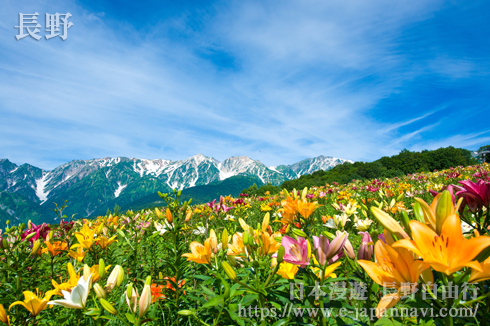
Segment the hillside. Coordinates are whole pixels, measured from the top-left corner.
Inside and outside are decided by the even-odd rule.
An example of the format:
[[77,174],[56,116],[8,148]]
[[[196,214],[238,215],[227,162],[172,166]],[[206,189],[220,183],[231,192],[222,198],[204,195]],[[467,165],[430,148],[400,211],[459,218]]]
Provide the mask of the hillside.
[[450,147],[429,151],[428,149],[421,152],[411,152],[407,150],[403,150],[397,155],[389,157],[384,157],[372,162],[358,162],[352,163],[348,162],[338,165],[327,171],[316,171],[307,175],[303,175],[297,179],[286,181],[282,183],[281,188],[290,189],[301,189],[305,187],[320,186],[334,182],[345,184],[354,180],[362,180],[380,178],[387,178],[398,177],[409,174],[419,172],[426,172],[445,169],[458,166],[467,166],[473,164],[477,164],[477,162],[472,156],[471,151],[465,149]]

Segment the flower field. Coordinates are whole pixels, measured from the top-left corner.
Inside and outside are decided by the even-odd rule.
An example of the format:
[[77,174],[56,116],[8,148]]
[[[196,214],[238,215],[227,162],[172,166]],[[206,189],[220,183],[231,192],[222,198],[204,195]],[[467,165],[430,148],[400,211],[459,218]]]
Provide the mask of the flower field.
[[236,198],[224,196],[219,200],[200,205],[179,201],[180,192],[160,195],[168,204],[164,207],[117,215],[101,216],[93,220],[71,220],[58,208],[59,224],[5,226],[1,234],[0,285],[0,322],[12,325],[362,325],[484,325],[490,321],[490,166],[485,164],[381,180],[353,181],[346,185],[332,184],[259,197],[240,196]]

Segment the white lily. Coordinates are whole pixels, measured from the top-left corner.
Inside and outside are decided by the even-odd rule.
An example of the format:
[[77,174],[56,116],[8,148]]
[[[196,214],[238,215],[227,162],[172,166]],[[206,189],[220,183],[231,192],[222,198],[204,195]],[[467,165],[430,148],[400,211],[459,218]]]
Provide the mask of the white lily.
[[327,221],[327,222],[324,226],[335,229],[343,229],[348,220],[349,222],[350,220],[347,214],[343,213],[340,215],[335,215]]
[[195,230],[193,232],[194,235],[204,235],[206,232],[206,228],[203,226],[197,226],[199,227]]
[[364,220],[358,219],[355,223],[354,227],[360,231],[364,231],[368,230],[370,226],[373,222],[373,221],[368,218]]
[[159,223],[155,221],[154,224],[154,225],[156,229],[157,230],[152,233],[159,233],[159,235],[163,235],[165,233],[169,230],[169,226],[165,223],[167,222],[161,223]]
[[61,291],[65,299],[55,300],[48,302],[49,305],[59,305],[63,306],[67,308],[76,309],[84,309],[86,304],[90,289],[92,285],[92,278],[93,274],[91,274],[86,281],[84,277],[80,277],[77,284],[71,291],[71,293],[67,291],[63,290]]

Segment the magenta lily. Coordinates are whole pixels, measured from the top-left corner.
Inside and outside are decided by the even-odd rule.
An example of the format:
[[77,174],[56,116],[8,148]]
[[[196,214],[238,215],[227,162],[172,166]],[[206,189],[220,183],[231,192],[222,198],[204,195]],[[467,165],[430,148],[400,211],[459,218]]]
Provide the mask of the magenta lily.
[[308,245],[307,240],[301,237],[297,237],[298,241],[288,236],[284,236],[282,239],[282,245],[285,249],[284,260],[285,261],[294,265],[297,265],[303,268],[309,264],[308,249]]
[[318,261],[321,266],[325,266],[326,263],[330,264],[334,263],[341,258],[343,251],[347,238],[346,233],[341,233],[343,234],[337,235],[330,243],[327,237],[322,235],[318,236],[313,236],[313,245],[316,250],[316,256]]
[[474,213],[481,210],[483,206],[484,207],[490,208],[490,182],[486,182],[482,180],[479,180],[475,183],[469,180],[466,180],[458,182],[464,186],[455,186],[456,190],[460,190],[455,194],[459,197],[463,197],[471,212]]

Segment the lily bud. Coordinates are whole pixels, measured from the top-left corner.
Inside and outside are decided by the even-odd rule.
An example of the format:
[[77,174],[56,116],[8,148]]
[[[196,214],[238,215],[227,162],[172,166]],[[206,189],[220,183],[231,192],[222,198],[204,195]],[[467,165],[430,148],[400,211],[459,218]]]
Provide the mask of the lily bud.
[[98,271],[99,273],[99,278],[100,278],[104,277],[105,273],[105,263],[103,259],[101,258],[99,261],[99,269],[98,267],[99,271]]
[[262,222],[262,226],[261,230],[264,232],[266,231],[269,225],[270,219],[270,214],[271,213],[267,212],[264,217],[263,221]]
[[293,234],[300,237],[307,238],[307,236],[305,232],[299,229],[293,228],[292,231]]
[[151,289],[150,285],[145,284],[139,302],[139,316],[140,318],[144,316],[144,315],[148,309],[151,303]]
[[152,276],[147,276],[146,280],[145,281],[145,285],[151,285],[152,278],[150,277]]
[[36,232],[33,232],[29,234],[29,236],[28,234],[24,240],[25,241],[29,240],[30,239],[36,235]]
[[117,285],[118,286],[122,283],[124,276],[124,272],[121,266],[120,265],[116,265],[113,269],[107,280],[106,288],[108,292],[111,292],[113,288]]
[[236,267],[237,265],[236,259],[235,256],[231,255],[228,255],[226,256],[228,261],[231,265],[231,266]]
[[301,200],[305,200],[308,190],[308,187],[305,187],[302,192],[301,199]]
[[436,233],[441,234],[443,224],[448,216],[455,213],[454,205],[453,204],[451,194],[449,191],[445,190],[442,194],[438,195],[439,199],[437,202],[436,211],[435,209],[436,215]]
[[374,246],[372,245],[373,241],[368,232],[359,232],[359,234],[362,234],[362,237],[357,256],[358,260],[366,260],[370,261],[372,257],[374,249]]
[[386,213],[380,209],[375,207],[371,207],[371,211],[379,223],[386,229],[397,236],[399,240],[400,239],[409,238],[408,234],[407,234],[399,224],[399,223]]
[[160,280],[164,278],[163,274],[161,273],[163,272],[159,272],[159,278]]
[[50,242],[54,235],[54,230],[51,230],[46,238],[46,241],[49,242]]
[[117,286],[120,286],[122,284],[124,277],[124,272],[123,268],[119,265],[118,264],[119,270],[119,272],[117,276]]
[[230,265],[228,262],[224,261],[223,260],[222,264],[221,264],[224,270],[227,275],[231,280],[235,281],[237,278],[236,272],[234,270]]
[[102,287],[102,286],[97,283],[96,283],[93,285],[94,291],[96,294],[97,298],[101,299],[106,299],[107,295],[105,290]]
[[155,208],[155,213],[160,220],[162,218],[162,214],[160,210],[157,208]]
[[243,234],[242,240],[244,245],[248,245],[249,243],[249,238],[250,236],[248,230],[246,230]]
[[99,301],[104,309],[108,312],[113,315],[116,315],[118,313],[117,311],[111,303],[106,300],[102,298],[100,298]]
[[285,247],[281,245],[278,250],[277,257],[277,263],[279,264],[283,262],[285,253]]
[[228,245],[228,239],[229,241],[228,232],[226,228],[223,230],[222,237],[222,246],[223,250],[227,249]]
[[32,223],[30,219],[28,222],[28,229],[31,229],[32,227]]
[[90,268],[89,268],[87,264],[84,264],[83,271],[83,277],[86,282],[89,278],[91,274]]
[[173,222],[173,216],[170,210],[167,207],[166,212],[166,216],[167,220],[171,225]]
[[41,243],[41,242],[39,239],[35,241],[32,249],[31,255],[36,254],[37,254],[38,251],[40,247]]
[[131,283],[130,285],[128,285],[126,293],[126,301],[129,308],[132,313],[136,313],[137,306],[138,302],[138,298],[139,296],[138,292],[136,288],[133,288],[132,284]]
[[188,209],[190,210],[187,210],[186,219],[185,217],[185,222],[189,222],[190,221],[193,214],[193,213],[192,209]]

